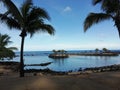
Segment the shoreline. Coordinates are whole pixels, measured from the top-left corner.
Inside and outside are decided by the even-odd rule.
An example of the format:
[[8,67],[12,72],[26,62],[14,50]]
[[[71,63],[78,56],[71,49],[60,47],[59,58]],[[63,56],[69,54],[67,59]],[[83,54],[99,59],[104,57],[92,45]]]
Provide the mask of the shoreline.
[[112,72],[108,72],[92,73],[87,73],[77,74],[61,75],[42,74],[40,73],[36,75],[33,73],[25,73],[25,77],[21,78],[20,78],[18,73],[17,72],[15,73],[13,72],[9,74],[9,73],[3,76],[0,76],[0,90],[120,90],[120,71],[110,71]]
[[[81,68],[77,71],[71,71],[73,70],[65,71],[54,71],[48,68],[44,69],[28,69],[24,70],[26,74],[27,73],[32,73],[36,75],[40,73],[44,75],[50,74],[53,75],[65,75],[80,74],[85,74],[86,72],[86,74],[90,73],[94,73],[107,72],[116,71],[120,71],[120,64],[113,64],[115,65],[104,66],[98,67],[94,67],[86,68],[82,70]],[[0,62],[0,77],[3,73],[3,76],[5,72],[6,74],[6,70],[7,71],[19,73],[19,62],[15,62],[11,61],[13,62]]]
[[[61,74],[48,72],[34,72],[36,71],[25,73],[25,77],[20,78],[19,76],[19,72],[17,71],[11,70],[11,68],[6,68],[6,66],[13,66],[16,64],[6,65],[4,64],[3,66],[1,63],[0,67],[0,90],[120,90],[120,70],[109,71],[101,72],[94,72],[90,70],[91,71],[70,72],[65,74]],[[116,66],[117,65],[114,65],[114,69]],[[2,70],[3,72],[2,74],[1,72]],[[118,66],[120,66],[119,64]]]
[[112,65],[99,67],[94,67],[86,68],[82,70],[82,69],[77,70],[79,71],[71,71],[73,70],[67,71],[55,71],[48,69],[50,68],[42,69],[29,69],[25,70],[25,73],[34,73],[36,76],[38,74],[39,76],[39,73],[44,74],[58,75],[76,75],[80,74],[78,75],[83,74],[96,73],[106,72],[119,71],[120,71],[120,64],[116,65]]

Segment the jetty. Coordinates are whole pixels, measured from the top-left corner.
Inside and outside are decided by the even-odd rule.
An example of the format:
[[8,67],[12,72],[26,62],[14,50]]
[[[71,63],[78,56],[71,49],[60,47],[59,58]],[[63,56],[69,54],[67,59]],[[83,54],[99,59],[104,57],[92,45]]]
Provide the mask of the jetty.
[[24,66],[46,66],[54,62],[47,62],[47,63],[35,64],[27,64]]
[[87,56],[118,56],[120,54],[116,53],[69,53],[69,55],[74,55]]

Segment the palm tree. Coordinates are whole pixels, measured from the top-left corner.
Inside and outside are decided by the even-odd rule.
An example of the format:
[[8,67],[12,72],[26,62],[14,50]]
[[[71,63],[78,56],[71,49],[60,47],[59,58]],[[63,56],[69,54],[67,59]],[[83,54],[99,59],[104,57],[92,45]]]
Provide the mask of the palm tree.
[[54,49],[53,51],[55,55],[57,55],[57,51]]
[[96,24],[105,20],[112,19],[114,21],[115,25],[117,28],[119,35],[120,38],[120,0],[93,0],[93,5],[95,5],[99,3],[101,4],[101,10],[104,12],[100,13],[93,13],[93,12],[89,14],[86,18],[84,22],[84,31],[86,32],[88,28],[89,28],[94,24]]
[[99,49],[97,48],[96,47],[95,52],[98,53]]
[[41,32],[46,32],[51,35],[54,35],[54,29],[51,25],[47,24],[45,24],[45,20],[50,20],[50,18],[47,12],[43,9],[39,7],[34,6],[32,0],[25,0],[25,1],[20,8],[16,8],[18,7],[10,0],[1,0],[5,5],[6,6],[8,11],[6,13],[2,14],[0,14],[0,17],[1,21],[5,22],[10,29],[14,28],[18,28],[16,29],[21,30],[21,35],[20,33],[21,40],[21,44],[20,61],[20,77],[24,77],[24,68],[23,55],[24,43],[25,37],[28,35],[26,34],[30,34],[30,38],[31,37],[36,33]]
[[110,51],[106,48],[101,49],[104,51],[102,52],[106,52]]
[[13,59],[14,56],[15,58],[15,52],[14,54],[13,50],[17,50],[17,48],[15,47],[7,47],[8,45],[12,43],[12,41],[10,41],[10,37],[6,34],[2,35],[1,33],[0,35],[0,59],[8,58],[9,59]]

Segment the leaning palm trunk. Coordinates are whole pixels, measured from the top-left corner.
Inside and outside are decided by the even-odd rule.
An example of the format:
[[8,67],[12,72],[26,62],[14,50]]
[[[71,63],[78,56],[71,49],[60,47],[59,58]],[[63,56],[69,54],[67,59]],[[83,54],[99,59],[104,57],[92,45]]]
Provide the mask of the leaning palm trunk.
[[119,36],[120,39],[120,24],[116,24],[118,30]]
[[26,31],[24,29],[20,35],[22,40],[21,41],[21,46],[20,59],[20,77],[24,77],[24,60],[23,56],[24,46],[24,42],[26,35]]
[[115,18],[115,24],[117,28],[119,35],[120,38],[120,16],[119,16]]

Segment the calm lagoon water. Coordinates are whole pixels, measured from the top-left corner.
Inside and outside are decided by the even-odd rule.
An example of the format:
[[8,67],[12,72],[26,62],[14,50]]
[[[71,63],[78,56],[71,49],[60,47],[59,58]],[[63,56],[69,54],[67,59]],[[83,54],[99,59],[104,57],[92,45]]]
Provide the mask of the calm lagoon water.
[[[70,56],[69,58],[63,59],[53,59],[48,57],[49,53],[50,53],[52,52],[42,51],[44,52],[40,51],[41,52],[37,51],[35,52],[25,52],[24,61],[25,64],[37,64],[49,62],[53,62],[53,63],[47,66],[28,66],[24,68],[27,69],[43,69],[48,68],[55,71],[67,71],[71,70],[76,71],[80,69],[80,68],[85,69],[83,68],[94,67],[106,66],[109,65],[120,64],[120,56]],[[21,58],[18,57],[14,58],[14,61],[19,61],[19,59]],[[18,54],[20,53],[15,53]]]

